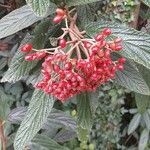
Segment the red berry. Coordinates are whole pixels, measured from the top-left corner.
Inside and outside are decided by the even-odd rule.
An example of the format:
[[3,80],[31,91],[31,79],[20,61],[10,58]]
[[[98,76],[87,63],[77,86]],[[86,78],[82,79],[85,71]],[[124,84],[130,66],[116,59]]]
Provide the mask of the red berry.
[[42,81],[38,83],[34,86],[38,88],[43,88],[46,84],[46,83]]
[[52,87],[48,87],[48,91],[46,92],[51,93],[53,92],[53,91]]
[[76,82],[77,80],[76,76],[72,76],[71,80],[72,82]]
[[111,34],[112,33],[111,29],[107,28],[104,28],[102,32],[103,34],[103,35],[107,36]]
[[32,61],[36,58],[35,54],[27,54],[29,55],[25,56],[25,60],[28,61]]
[[74,73],[70,72],[66,74],[66,79],[70,80],[72,78],[73,74]]
[[22,52],[30,52],[31,51],[33,47],[32,48],[32,44],[25,44],[21,49]]
[[111,69],[112,72],[115,72],[117,68],[116,66],[113,66]]
[[71,89],[72,87],[70,83],[67,83],[66,87],[68,88],[66,89]]
[[53,20],[54,23],[59,23],[63,20],[63,16],[60,16],[59,15],[55,16],[55,18]]
[[110,57],[110,50],[106,50],[104,53],[104,54],[106,58],[109,57]]
[[97,45],[93,47],[92,46],[92,51],[93,53],[97,53],[99,51],[99,47]]
[[60,39],[59,41],[59,45],[61,48],[65,48],[67,44],[66,40],[64,39]]
[[109,45],[110,49],[115,50],[116,46],[116,44],[114,43],[110,43]]
[[101,49],[98,53],[99,58],[100,57],[103,57],[104,55],[104,53]]
[[126,58],[120,58],[119,57],[118,62],[123,64],[124,63],[126,62]]
[[45,57],[46,56],[46,52],[37,52],[36,55],[37,59],[41,59]]
[[102,36],[104,35],[98,34],[95,38],[96,41],[99,41],[103,40],[104,37]]
[[54,66],[54,70],[55,72],[59,72],[60,70],[60,69],[59,65],[55,64]]
[[73,63],[69,62],[65,64],[64,68],[67,70],[71,70],[72,68],[72,64]]
[[121,71],[124,70],[124,66],[122,64],[118,64],[117,67],[117,69]]
[[98,46],[101,48],[105,46],[106,45],[106,41],[102,40],[101,42],[100,40]]
[[118,51],[122,50],[122,46],[120,45],[116,45],[114,50],[117,51]]
[[65,15],[65,11],[63,9],[57,8],[56,11],[57,15],[60,16],[64,16]]
[[89,42],[85,41],[84,43],[84,47],[88,49],[89,47],[90,49],[91,45]]

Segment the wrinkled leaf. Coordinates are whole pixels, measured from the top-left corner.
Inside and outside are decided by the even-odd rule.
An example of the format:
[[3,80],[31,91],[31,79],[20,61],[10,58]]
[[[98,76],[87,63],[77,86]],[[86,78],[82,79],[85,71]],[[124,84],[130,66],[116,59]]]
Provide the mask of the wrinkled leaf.
[[[143,112],[147,111],[148,108],[150,103],[149,104],[150,100],[150,96],[149,96],[138,94],[136,92],[135,96],[136,104],[138,108],[138,111],[141,113],[145,113]],[[150,77],[149,79],[150,70],[141,65],[138,65],[138,69],[146,82],[150,89]]]
[[42,126],[45,122],[46,121],[49,114],[50,113],[54,103],[54,99],[48,95],[39,90],[35,90],[35,92],[34,92],[31,100],[30,103],[26,116],[22,122],[20,127],[17,132],[17,134],[15,138],[14,144],[15,150],[23,150],[26,145],[31,141],[36,134],[41,128]]
[[30,145],[31,145],[31,149],[32,147],[32,143],[35,144],[37,144],[45,148],[45,150],[67,150],[69,149],[60,145],[52,139],[51,139],[48,137],[47,136],[38,134],[32,141]]
[[144,113],[147,109],[149,105],[150,97],[150,96],[139,94],[136,93],[135,96],[136,103],[138,110],[140,113]]
[[140,137],[138,149],[141,150],[145,150],[146,147],[148,143],[149,137],[149,130],[145,129],[142,131],[142,132]]
[[5,58],[0,58],[0,70],[2,70],[7,64],[7,59]]
[[46,127],[50,127],[48,126],[55,125],[53,126],[57,125],[61,125],[62,127],[62,125],[66,127],[66,128],[70,128],[71,130],[75,131],[77,127],[76,122],[74,119],[67,115],[63,112],[59,110],[53,109],[53,110],[49,115],[47,119],[47,122],[43,125]]
[[96,12],[93,12],[91,6],[87,5],[85,5],[77,7],[78,19],[80,20],[81,24],[87,25],[85,24],[92,22],[90,21],[94,21],[95,17],[94,19],[94,13]]
[[75,0],[66,0],[67,5],[70,6],[83,5],[95,2],[102,1],[100,0],[77,0],[79,1]]
[[[75,131],[77,127],[76,122],[74,119],[67,115],[63,112],[59,110],[53,109],[52,110],[49,115],[45,123],[42,127],[44,129],[48,129],[54,126],[60,126],[60,127],[64,126],[68,129],[69,128],[73,131]],[[27,108],[25,107],[19,107],[14,109],[9,113],[8,120],[12,123],[20,123],[24,118],[27,111]]]
[[135,65],[134,64],[129,62],[128,60],[124,66],[125,69],[122,71],[118,71],[116,74],[116,76],[115,81],[122,86],[126,87],[127,88],[132,91],[146,95],[150,95],[150,91],[148,86],[144,80],[142,76]]
[[86,129],[90,130],[92,126],[92,112],[90,104],[90,100],[88,94],[89,93],[82,93],[78,95],[77,96],[77,103],[78,119],[78,125],[85,129]]
[[41,17],[37,17],[33,12],[29,6],[26,5],[22,7],[13,11],[4,17],[0,20],[0,39],[6,37],[19,31],[25,28],[42,19]]
[[49,20],[45,20],[43,21],[36,26],[34,30],[34,36],[32,40],[33,47],[37,49],[39,49],[44,48],[47,35],[48,30],[51,24],[51,21]]
[[55,8],[53,6],[55,5],[49,1],[51,0],[26,0],[27,3],[32,9],[37,16],[42,16],[46,15],[47,11],[49,6],[51,6],[51,7],[53,10],[53,12]]
[[150,117],[148,112],[146,111],[143,115],[143,119],[145,123],[148,130],[150,130]]
[[54,138],[57,142],[63,143],[64,142],[69,141],[74,138],[76,137],[76,132],[72,130],[60,130],[62,131],[58,132]]
[[128,134],[130,134],[134,132],[137,128],[139,125],[141,118],[141,114],[137,113],[136,116],[135,114],[129,124],[128,130]]
[[24,118],[26,114],[27,110],[27,107],[20,107],[16,108],[12,110],[11,111],[8,116],[8,120],[12,123],[17,124],[21,123],[21,122]]

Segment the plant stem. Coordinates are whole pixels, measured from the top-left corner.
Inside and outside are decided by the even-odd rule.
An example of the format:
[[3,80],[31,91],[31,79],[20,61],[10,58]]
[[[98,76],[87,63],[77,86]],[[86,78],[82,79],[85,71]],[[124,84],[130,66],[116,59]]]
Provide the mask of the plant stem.
[[80,47],[82,51],[83,51],[87,58],[89,58],[89,54],[87,50],[87,48],[86,50],[84,46],[82,42],[80,46],[82,47]]
[[80,43],[81,42],[77,42],[67,53],[68,57],[71,57],[73,51]]
[[78,59],[80,60],[81,58],[81,54],[80,50],[79,45],[77,45],[76,50]]
[[6,138],[4,134],[4,121],[0,119],[0,137],[2,145],[2,150],[6,150]]
[[10,10],[11,6],[2,4],[1,4],[0,3],[0,7],[9,8]]

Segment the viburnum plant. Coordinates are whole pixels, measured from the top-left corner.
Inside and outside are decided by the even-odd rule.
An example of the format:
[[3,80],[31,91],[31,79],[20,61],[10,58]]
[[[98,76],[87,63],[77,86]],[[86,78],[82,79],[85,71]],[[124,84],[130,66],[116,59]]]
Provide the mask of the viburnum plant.
[[60,23],[64,18],[65,22],[65,27],[61,29],[63,30],[63,34],[58,38],[58,46],[56,47],[37,50],[37,49],[32,48],[32,44],[28,44],[24,45],[21,49],[22,52],[32,52],[24,57],[26,61],[40,60],[44,58],[44,62],[42,64],[41,75],[42,73],[42,80],[35,85],[36,88],[42,89],[45,93],[54,95],[58,100],[64,101],[74,96],[74,95],[89,91],[94,91],[101,85],[114,78],[117,70],[123,70],[123,65],[127,59],[123,58],[120,58],[114,61],[113,61],[111,57],[111,53],[116,52],[122,50],[121,38],[117,38],[107,41],[107,39],[112,33],[111,29],[105,28],[100,32],[92,38],[86,38],[86,31],[79,31],[79,30],[76,24],[77,17],[77,13],[75,13],[72,18],[71,14],[75,9],[69,11],[66,9],[56,8],[56,15],[52,22],[56,23]]
[[[77,115],[75,127],[71,127],[77,134],[79,140],[84,144],[88,142],[88,133],[90,132],[93,122],[93,116],[98,105],[99,93],[99,88],[107,82],[113,82],[122,86],[134,92],[145,95],[150,95],[150,91],[139,70],[139,66],[141,66],[145,69],[150,67],[150,36],[147,34],[114,22],[107,20],[102,20],[98,14],[99,7],[102,2],[99,0],[81,0],[77,1],[73,0],[47,0],[43,1],[37,0],[26,0],[27,4],[24,6],[13,11],[0,20],[0,38],[3,38],[13,34],[31,25],[36,22],[34,32],[28,32],[11,61],[9,68],[1,80],[1,82],[16,82],[22,79],[26,82],[32,84],[35,88],[34,92],[29,105],[28,110],[19,128],[15,137],[14,146],[14,150],[22,150],[29,147],[33,144],[38,144],[44,147],[53,145],[58,149],[67,148],[57,144],[56,142],[48,137],[44,134],[40,134],[47,123],[53,119],[48,119],[50,115],[54,113],[52,109],[53,105],[59,101],[66,103],[73,101],[76,105]],[[63,123],[69,124],[66,119]],[[89,9],[94,7],[93,11]],[[49,143],[44,144],[45,141]]]

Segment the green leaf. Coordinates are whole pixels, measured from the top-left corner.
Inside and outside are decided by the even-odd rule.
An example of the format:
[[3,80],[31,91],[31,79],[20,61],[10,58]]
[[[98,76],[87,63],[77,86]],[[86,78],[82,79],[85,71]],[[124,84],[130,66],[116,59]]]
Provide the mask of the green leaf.
[[[150,96],[149,96],[138,94],[136,92],[135,96],[136,104],[139,112],[142,113],[146,112],[149,107],[150,101]],[[141,65],[138,65],[138,69],[141,73],[144,79],[148,85],[150,89],[150,77],[149,79],[150,70]]]
[[13,11],[4,17],[0,20],[0,39],[6,37],[19,31],[25,28],[42,19],[41,17],[37,17],[33,12],[29,6],[26,5],[22,7]]
[[59,125],[63,126],[62,125],[66,127],[67,128],[71,129],[71,130],[75,131],[77,127],[76,121],[71,117],[68,115],[67,115],[63,112],[59,110],[53,109],[51,113],[49,115],[47,119],[47,121],[44,125],[44,126],[48,126],[47,127],[52,125],[53,126]]
[[122,71],[118,71],[116,74],[116,76],[115,81],[122,86],[126,87],[127,88],[132,91],[142,94],[146,95],[150,95],[150,91],[148,86],[144,80],[142,76],[135,65],[133,64],[135,63],[132,63],[128,61],[127,61],[125,65],[124,64],[125,69]]
[[95,115],[95,112],[99,104],[98,105],[99,95],[99,89],[97,89],[97,90],[92,92],[88,92],[88,96],[90,101],[90,106],[92,114],[93,115]]
[[141,150],[145,150],[146,147],[148,143],[149,137],[149,130],[145,129],[142,131],[142,132],[140,137],[138,149]]
[[22,46],[23,45],[26,43],[28,43],[31,39],[32,38],[28,35],[27,35],[22,42],[21,46],[18,49],[18,50],[12,60],[9,68],[8,71],[7,70],[1,81],[2,82],[15,82],[19,80],[23,77],[27,75],[29,75],[30,70],[34,67],[35,67],[36,63],[35,61],[31,62],[26,61],[24,58],[26,54],[26,53],[21,52],[20,49]]
[[23,91],[24,91],[23,86],[21,82],[15,82],[17,83],[12,84],[14,83],[6,83],[5,86],[5,92],[7,92],[7,93],[15,96],[16,98],[17,100],[17,98],[20,99]]
[[45,135],[38,134],[32,141],[31,143],[40,145],[41,146],[45,148],[45,150],[67,150],[69,149],[60,145],[56,142],[47,136]]
[[36,134],[41,128],[44,123],[45,123],[48,116],[51,111],[52,108],[54,103],[54,99],[48,95],[39,90],[35,90],[35,92],[34,92],[31,100],[30,103],[26,116],[22,122],[20,127],[18,130],[17,134],[15,138],[14,144],[15,150],[23,150],[26,145],[31,141]]
[[130,134],[134,132],[137,128],[139,125],[141,118],[141,114],[138,113],[135,115],[134,116],[130,122],[129,125],[128,130],[128,134]]
[[84,93],[77,95],[77,103],[78,119],[78,126],[77,131],[78,137],[80,141],[84,141],[87,142],[89,135],[89,131],[90,131],[93,124],[92,122],[93,116],[95,113],[96,109],[98,105],[99,91],[98,89],[96,92],[92,92]]
[[136,104],[139,112],[142,114],[147,110],[149,106],[150,96],[140,94],[136,93],[135,96]]
[[142,0],[146,5],[150,7],[150,0]]
[[38,65],[35,67],[38,67],[38,70],[34,70],[35,68],[32,70],[32,74],[31,72],[30,75],[26,78],[28,79],[25,79],[27,85],[31,84],[34,85],[40,81],[41,81],[42,77],[41,70],[39,69],[41,69]]
[[89,93],[82,93],[78,95],[77,96],[77,103],[78,119],[78,125],[85,129],[86,129],[90,130],[92,126],[92,112],[91,108],[90,101],[88,94]]
[[[54,126],[66,127],[68,130],[68,128],[73,131],[75,131],[77,127],[76,121],[68,115],[67,115],[62,111],[54,109],[52,109],[52,110],[47,118],[47,120],[46,121],[42,127],[42,129],[48,129]],[[19,107],[14,109],[9,113],[8,120],[12,123],[17,124],[21,122],[24,118],[27,111],[27,108],[25,107]]]
[[49,6],[51,6],[52,11],[54,12],[55,11],[55,7],[54,3],[51,3],[50,0],[26,0],[27,3],[32,9],[37,16],[42,16],[46,15],[47,11]]
[[102,22],[97,22],[88,24],[85,28],[85,29],[89,35],[94,35],[100,32],[100,30],[106,27],[111,28],[113,32],[113,36],[119,37],[123,39],[123,50],[119,53],[122,55],[127,58],[129,58],[134,61],[145,66],[145,67],[150,68],[150,35],[147,34],[143,32],[138,31],[134,29],[126,27],[122,25],[117,24],[112,22],[104,22],[100,21]]
[[102,1],[100,0],[77,0],[79,1],[75,0],[66,0],[67,5],[70,6],[83,5],[95,2]]
[[20,124],[22,120],[23,120],[25,116],[27,111],[27,107],[19,107],[17,108],[16,108],[12,110],[11,111],[8,116],[8,120],[13,124]]
[[1,58],[0,61],[0,70],[1,70],[6,66],[8,62],[7,58]]
[[146,82],[148,85],[150,89],[150,80],[149,76],[150,72],[150,69],[148,69],[141,65],[136,66],[138,67],[138,69]]
[[34,36],[32,40],[33,47],[37,49],[39,49],[44,48],[47,35],[48,30],[50,26],[51,24],[52,26],[51,21],[47,20],[45,20],[43,21],[37,25],[35,29],[34,30]]
[[93,6],[89,5],[91,6],[87,5],[85,5],[77,7],[78,20],[79,19],[81,23],[81,24],[85,25],[91,22],[92,21],[94,21],[95,17],[95,15],[91,7]]
[[145,123],[148,130],[150,130],[150,117],[148,111],[146,111],[143,115],[143,119]]
[[62,129],[61,131],[56,134],[54,138],[55,140],[56,141],[60,143],[63,143],[71,140],[76,137],[76,132],[72,130],[66,130]]

